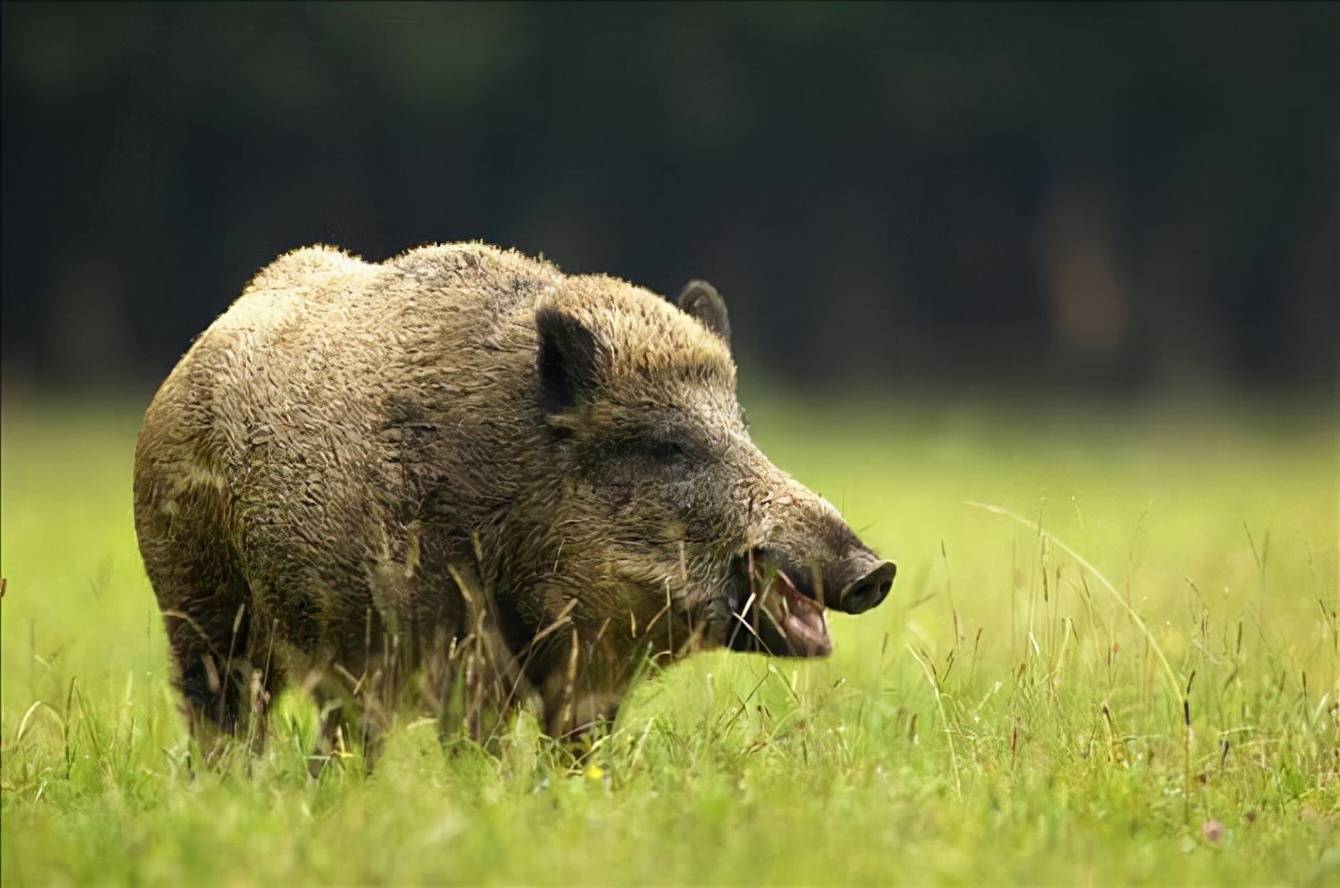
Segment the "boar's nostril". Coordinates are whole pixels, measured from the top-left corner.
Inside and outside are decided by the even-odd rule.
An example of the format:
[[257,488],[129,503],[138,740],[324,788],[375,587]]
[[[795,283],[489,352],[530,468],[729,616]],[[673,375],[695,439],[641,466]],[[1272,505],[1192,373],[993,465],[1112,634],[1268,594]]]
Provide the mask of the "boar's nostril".
[[887,597],[896,573],[896,566],[891,562],[882,562],[866,574],[849,585],[832,606],[837,609],[851,613],[861,613],[878,605]]

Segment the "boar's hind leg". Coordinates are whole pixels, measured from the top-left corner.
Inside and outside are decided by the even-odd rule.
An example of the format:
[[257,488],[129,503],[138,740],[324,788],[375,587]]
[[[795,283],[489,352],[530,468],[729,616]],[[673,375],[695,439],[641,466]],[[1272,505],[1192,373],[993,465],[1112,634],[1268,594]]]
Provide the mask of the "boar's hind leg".
[[261,629],[253,618],[245,585],[235,581],[225,581],[189,602],[179,613],[165,612],[176,681],[192,733],[207,757],[219,750],[219,734],[245,737],[257,751],[263,746],[266,736],[268,704],[279,688],[279,677],[269,649],[270,633]]
[[271,658],[269,629],[256,619],[248,586],[223,542],[189,534],[188,522],[180,522],[160,536],[151,528],[141,527],[141,544],[148,573],[162,612],[171,653],[173,682],[180,693],[192,735],[208,759],[221,750],[221,735],[246,736],[257,748],[264,742],[266,705],[279,686],[280,677]]

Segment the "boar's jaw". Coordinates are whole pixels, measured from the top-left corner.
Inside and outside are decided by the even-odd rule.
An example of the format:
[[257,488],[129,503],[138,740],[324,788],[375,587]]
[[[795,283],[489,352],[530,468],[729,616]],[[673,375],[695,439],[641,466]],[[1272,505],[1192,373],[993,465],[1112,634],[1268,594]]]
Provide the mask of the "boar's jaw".
[[726,646],[735,651],[763,652],[774,656],[797,657],[823,657],[831,654],[832,648],[824,606],[803,574],[777,556],[760,552],[751,552],[739,560],[744,580],[732,606]]
[[[736,574],[741,578],[730,604],[726,646],[736,651],[759,651],[778,656],[825,657],[833,651],[826,618],[826,608],[857,614],[879,605],[889,594],[896,571],[894,563],[885,561],[859,543],[823,571],[801,567],[776,549],[752,549],[736,559]],[[825,592],[824,574],[828,574],[828,589],[837,591]]]

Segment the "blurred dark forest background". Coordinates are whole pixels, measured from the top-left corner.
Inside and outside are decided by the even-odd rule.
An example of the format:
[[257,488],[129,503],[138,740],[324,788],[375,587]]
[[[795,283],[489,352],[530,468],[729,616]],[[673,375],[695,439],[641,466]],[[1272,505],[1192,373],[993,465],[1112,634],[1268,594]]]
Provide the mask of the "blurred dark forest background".
[[741,360],[757,375],[791,384],[909,393],[944,386],[1146,394],[1186,390],[1326,393],[1334,384],[1340,269],[1340,6],[1164,5],[137,5],[3,5],[3,372],[7,390],[152,384],[258,268],[283,251],[321,240],[377,260],[423,242],[480,239],[546,255],[568,272],[606,271],[671,294],[690,276],[710,278],[730,301]]

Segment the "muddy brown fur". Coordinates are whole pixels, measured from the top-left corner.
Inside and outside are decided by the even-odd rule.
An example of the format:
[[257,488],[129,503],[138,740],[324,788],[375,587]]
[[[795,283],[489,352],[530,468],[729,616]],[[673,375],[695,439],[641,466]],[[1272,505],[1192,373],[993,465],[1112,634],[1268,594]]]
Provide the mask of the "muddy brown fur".
[[[238,300],[193,343],[148,407],[135,455],[134,506],[140,548],[166,624],[175,680],[196,737],[243,731],[263,739],[266,706],[289,683],[305,686],[324,704],[328,726],[374,738],[407,699],[482,736],[515,705],[534,703],[549,734],[564,737],[611,719],[642,664],[716,646],[802,655],[827,653],[826,626],[796,595],[854,613],[886,595],[894,571],[860,542],[831,506],[773,465],[752,443],[736,399],[726,306],[710,286],[693,281],[676,304],[610,276],[566,276],[548,263],[478,243],[422,247],[377,265],[320,245],[286,254],[259,273]],[[789,576],[787,600],[768,576]]]

